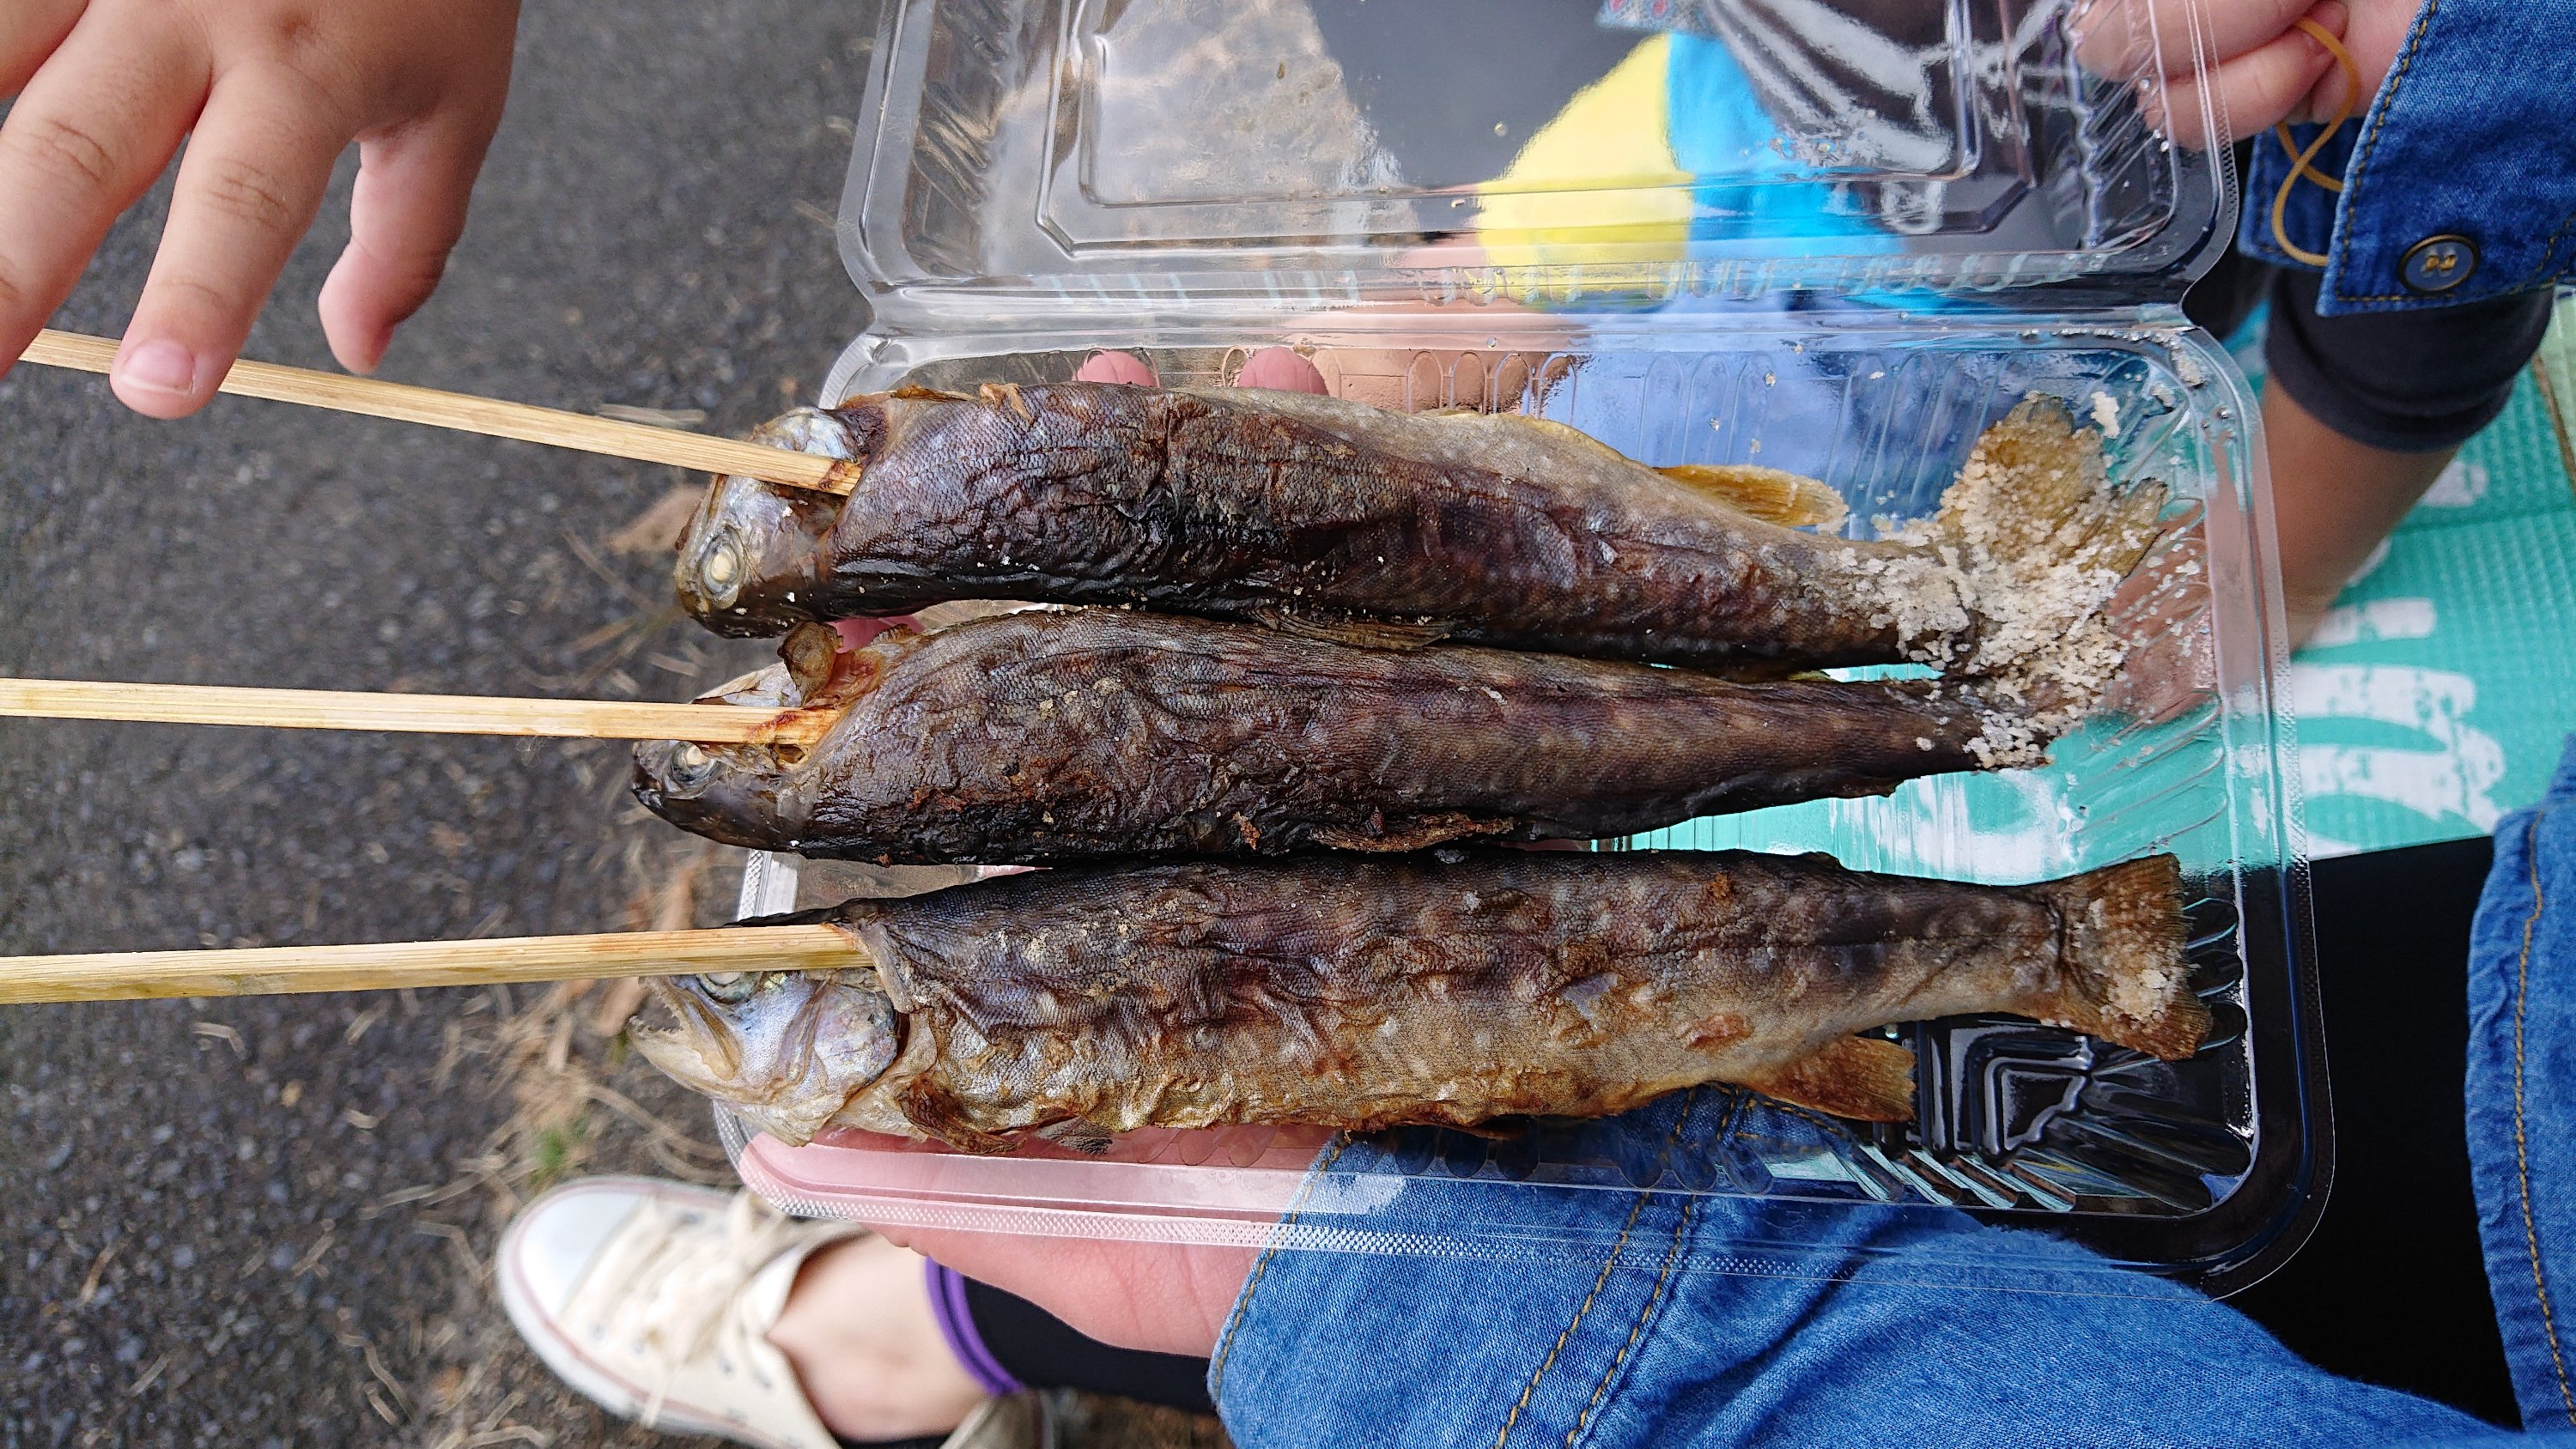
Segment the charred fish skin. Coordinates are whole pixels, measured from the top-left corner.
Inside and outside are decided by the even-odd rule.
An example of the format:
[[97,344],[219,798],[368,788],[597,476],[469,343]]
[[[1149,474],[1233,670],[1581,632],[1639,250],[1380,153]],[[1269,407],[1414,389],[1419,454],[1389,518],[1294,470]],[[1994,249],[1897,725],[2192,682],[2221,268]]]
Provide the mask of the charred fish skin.
[[[1976,623],[1928,547],[1846,540],[1764,523],[1556,423],[1510,415],[1409,415],[1307,394],[1070,384],[989,388],[975,399],[916,394],[854,398],[835,411],[865,468],[817,554],[761,551],[729,594],[683,576],[682,598],[708,626],[729,634],[779,633],[785,620],[897,614],[953,597],[1129,605],[1222,618],[1322,626],[1360,619],[1500,647],[1707,667],[1903,662],[1936,636],[1957,647]],[[700,529],[762,535],[757,517],[730,523],[712,506]],[[688,556],[726,557],[693,534]]]
[[808,915],[846,928],[867,952],[902,1038],[868,1043],[892,1064],[872,1081],[845,1074],[816,1096],[798,1060],[724,1078],[720,1012],[698,1011],[694,1032],[639,1034],[648,1055],[790,1135],[822,1123],[943,1140],[966,1151],[1003,1151],[1024,1131],[1297,1123],[1361,1131],[1406,1123],[1469,1125],[1505,1115],[1606,1116],[1686,1085],[1733,1082],[1840,1115],[1887,1122],[1911,1115],[1911,1057],[1894,1043],[1850,1035],[1895,1022],[1974,1012],[2022,1014],[2175,1059],[2196,1050],[2209,1018],[2186,982],[2177,862],[2165,855],[2028,887],[1982,887],[1847,871],[1822,858],[1691,852],[1588,854],[1442,851],[1419,855],[1085,868],[1018,876],[898,901],[863,901]]
[[669,821],[733,845],[893,864],[1062,862],[1148,854],[1269,855],[1321,848],[1395,852],[1464,838],[1593,838],[1629,834],[1707,815],[1813,799],[1886,793],[1907,779],[1999,762],[1987,748],[1993,713],[1960,687],[1921,682],[1732,682],[1689,671],[1472,648],[1368,649],[1213,621],[1112,610],[1073,610],[982,619],[924,636],[887,636],[844,663],[871,680],[824,739],[791,763],[778,750],[646,744],[636,752],[636,798]]

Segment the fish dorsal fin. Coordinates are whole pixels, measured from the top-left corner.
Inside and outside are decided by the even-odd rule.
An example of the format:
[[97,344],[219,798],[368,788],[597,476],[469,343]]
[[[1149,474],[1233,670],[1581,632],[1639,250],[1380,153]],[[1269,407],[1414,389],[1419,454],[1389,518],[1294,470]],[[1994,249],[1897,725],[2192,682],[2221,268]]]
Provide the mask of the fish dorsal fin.
[[1878,1122],[1913,1121],[1914,1057],[1908,1049],[1894,1042],[1846,1035],[1760,1079],[1742,1083],[1779,1100],[1841,1118]]
[[979,388],[976,398],[983,403],[1006,408],[1024,423],[1032,421],[1036,412],[1022,396],[1019,385],[1015,383],[986,383]]
[[1059,606],[1004,600],[967,599],[946,601],[916,610],[911,617],[924,632],[932,632],[972,621],[1027,611],[1053,610]]
[[1431,646],[1448,637],[1454,627],[1445,623],[1415,624],[1369,619],[1322,619],[1283,610],[1263,610],[1258,616],[1260,623],[1281,632],[1325,642],[1355,647],[1394,650],[1409,650]]
[[[1738,511],[1758,519],[1790,527],[1813,525],[1830,529],[1848,515],[1848,506],[1837,492],[1822,482],[1783,470],[1746,464],[1683,464],[1653,470],[1686,487],[1717,498]],[[1575,445],[1627,462],[1635,460],[1573,426],[1551,418],[1507,413],[1492,415],[1495,421],[1542,432],[1563,443]]]
[[1848,516],[1848,505],[1838,493],[1822,482],[1783,470],[1744,464],[1683,464],[1654,470],[1678,483],[1718,499],[1755,518],[1789,527],[1812,525],[1830,529]]
[[[1565,443],[1573,444],[1625,461],[1629,461],[1624,454],[1577,428],[1556,419],[1521,413],[1504,412],[1485,415],[1498,424],[1520,427],[1542,433]],[[1474,413],[1473,409],[1443,410],[1452,413]]]
[[697,697],[694,702],[702,704],[728,704],[771,709],[792,708],[791,697],[795,689],[783,665],[773,664],[737,677]]
[[915,384],[903,384],[886,396],[896,399],[928,401],[964,401],[969,400],[963,394],[931,388]]

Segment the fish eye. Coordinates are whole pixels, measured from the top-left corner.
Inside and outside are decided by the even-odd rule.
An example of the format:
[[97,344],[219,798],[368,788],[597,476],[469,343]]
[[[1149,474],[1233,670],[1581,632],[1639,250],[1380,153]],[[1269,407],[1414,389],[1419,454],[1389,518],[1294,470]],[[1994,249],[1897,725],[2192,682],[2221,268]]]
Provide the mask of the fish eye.
[[683,742],[668,757],[668,783],[674,787],[691,788],[705,784],[716,772],[717,760],[697,744]]
[[747,999],[758,983],[755,974],[739,972],[701,973],[696,979],[701,991],[712,1000],[724,1004],[735,1004]]
[[738,542],[730,537],[706,559],[702,568],[703,575],[710,582],[719,586],[730,583],[738,576],[740,564]]
[[728,526],[700,557],[697,568],[698,580],[710,603],[717,607],[729,607],[738,595],[746,570],[746,548],[740,530]]

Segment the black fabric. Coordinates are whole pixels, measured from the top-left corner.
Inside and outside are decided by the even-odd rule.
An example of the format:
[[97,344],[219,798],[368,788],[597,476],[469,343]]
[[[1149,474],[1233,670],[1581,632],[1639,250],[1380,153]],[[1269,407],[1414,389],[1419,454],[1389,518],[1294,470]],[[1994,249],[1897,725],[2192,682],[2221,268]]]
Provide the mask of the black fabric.
[[2270,379],[2331,430],[2361,444],[2401,452],[2435,451],[2459,445],[2492,422],[2504,409],[2520,372],[2537,350],[2551,316],[2553,293],[2539,290],[2485,301],[2407,311],[2320,316],[2315,311],[2322,277],[2310,271],[2281,269],[2275,275],[2265,351]]
[[[2266,264],[2245,256],[2231,240],[2208,272],[2189,288],[2182,303],[2188,321],[2223,341],[2233,336],[2268,294],[2273,269]],[[2234,148],[2234,172],[2241,178],[2249,168],[2253,142],[2240,140]]]
[[2492,855],[2491,841],[2479,839],[2322,861],[2314,869],[2318,954],[2335,1131],[2335,1174],[2327,1207],[2310,1242],[2277,1273],[2230,1300],[2316,1366],[2336,1374],[2432,1397],[2504,1427],[2519,1422],[2485,1276],[2465,1142],[2466,964],[2471,921]]
[[1207,1359],[1116,1348],[1086,1337],[1029,1301],[969,1278],[964,1280],[969,1317],[986,1348],[1010,1375],[1029,1388],[1066,1388],[1112,1395],[1202,1414],[1216,1413],[1206,1388]]

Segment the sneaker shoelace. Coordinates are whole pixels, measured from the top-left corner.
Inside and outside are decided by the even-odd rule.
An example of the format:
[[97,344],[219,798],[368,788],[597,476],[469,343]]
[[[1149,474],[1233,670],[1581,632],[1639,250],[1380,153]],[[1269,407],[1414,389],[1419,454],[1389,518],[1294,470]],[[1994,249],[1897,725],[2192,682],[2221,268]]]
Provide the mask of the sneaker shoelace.
[[713,1354],[720,1369],[729,1371],[737,1355],[763,1388],[773,1387],[746,1350],[750,1327],[737,1310],[752,1278],[798,1242],[800,1225],[745,1191],[731,1200],[720,1229],[666,1204],[649,1205],[650,1220],[631,1228],[633,1248],[612,1266],[623,1280],[599,1307],[612,1331],[633,1331],[637,1348],[657,1372],[640,1421],[648,1427],[655,1426],[674,1380],[687,1365]]

